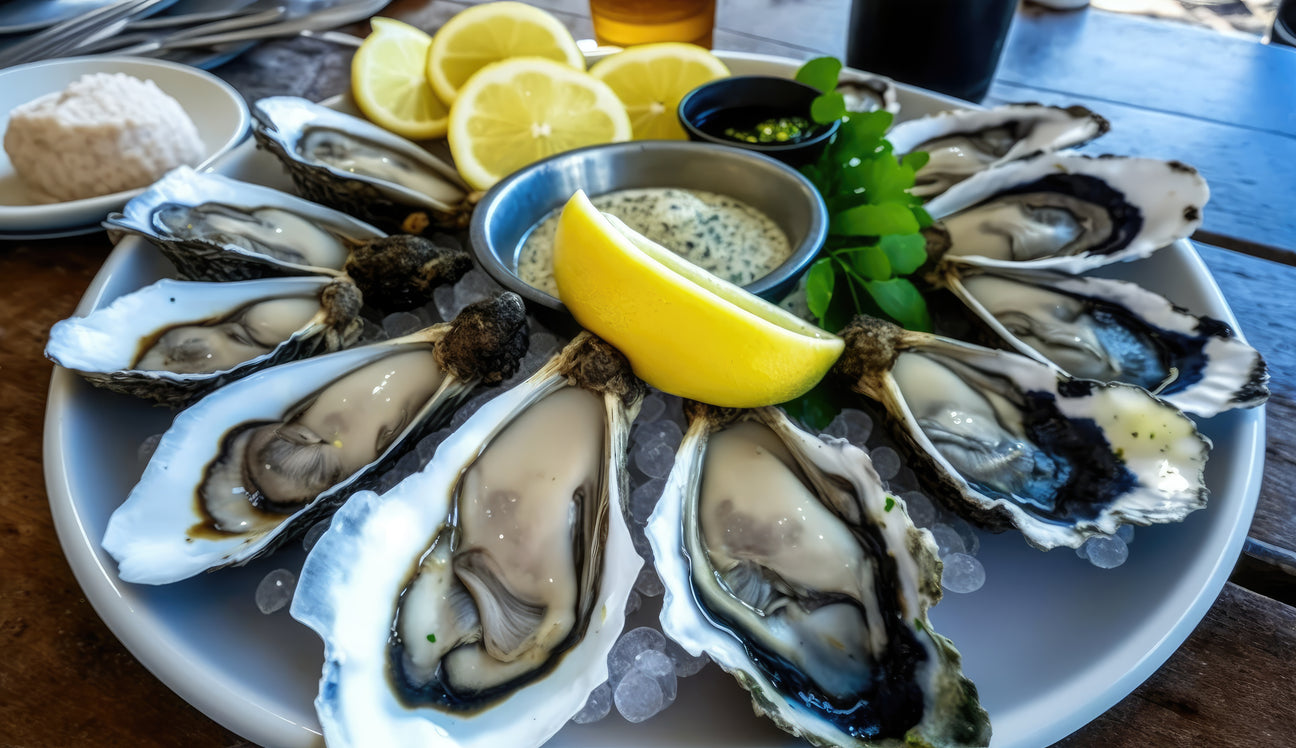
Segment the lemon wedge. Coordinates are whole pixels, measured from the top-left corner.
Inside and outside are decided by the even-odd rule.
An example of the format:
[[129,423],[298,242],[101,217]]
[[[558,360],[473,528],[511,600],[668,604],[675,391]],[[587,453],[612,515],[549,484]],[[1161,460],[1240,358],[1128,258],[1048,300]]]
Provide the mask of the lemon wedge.
[[593,144],[630,140],[633,131],[624,106],[608,86],[587,73],[544,58],[515,58],[491,64],[474,74],[451,107],[447,133],[451,151],[460,174],[475,189],[485,190],[518,168],[556,153]]
[[662,42],[634,46],[599,61],[590,68],[590,73],[610,86],[625,105],[631,120],[635,139],[686,139],[687,135],[678,120],[676,111],[681,98],[694,88],[715,79],[729,76],[730,72],[723,62],[706,49],[692,44],[676,42]]
[[374,123],[404,137],[415,139],[437,138],[446,135],[449,108],[438,99],[425,77],[425,63],[433,37],[417,28],[393,19],[375,17],[371,21],[373,31],[360,46],[353,58],[351,68],[352,94],[362,113]]
[[553,267],[560,298],[581,325],[614,345],[628,358],[637,376],[665,392],[724,407],[756,407],[784,402],[805,393],[818,382],[842,353],[844,341],[732,284],[711,275],[598,211],[581,190],[567,202],[560,216],[555,239]]
[[585,70],[584,58],[570,32],[550,13],[520,2],[505,1],[471,6],[459,12],[444,24],[435,34],[426,61],[426,76],[433,89],[442,100],[451,104],[457,99],[460,89],[474,73],[491,63],[514,57],[539,57],[554,60],[576,70]]

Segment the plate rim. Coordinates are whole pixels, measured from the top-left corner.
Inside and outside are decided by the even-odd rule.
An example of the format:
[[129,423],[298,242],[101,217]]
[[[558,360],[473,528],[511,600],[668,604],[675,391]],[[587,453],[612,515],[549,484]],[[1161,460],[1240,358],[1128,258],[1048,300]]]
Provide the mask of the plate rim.
[[[75,501],[63,447],[66,440],[62,412],[73,388],[84,385],[73,372],[54,366],[48,393],[43,439],[46,488],[59,541],[81,589],[106,625],[128,650],[166,686],[217,723],[247,738],[270,745],[314,745],[321,741],[317,725],[298,724],[251,701],[239,683],[224,677],[208,681],[204,689],[193,688],[183,660],[140,655],[172,634],[172,629],[125,603],[113,564],[100,558],[99,539],[88,536]],[[1158,641],[1103,690],[1092,695],[1085,707],[1034,732],[1031,743],[1050,744],[1081,728],[1112,707],[1150,677],[1186,640],[1218,597],[1242,548],[1256,508],[1263,473],[1266,412],[1264,406],[1245,412],[1243,455],[1248,448],[1252,459],[1243,474],[1231,476],[1241,502],[1228,527],[1228,539],[1205,580],[1188,605],[1177,613]],[[99,305],[114,274],[145,248],[141,239],[121,241],[98,271],[78,305],[76,315]],[[1193,276],[1222,309],[1224,320],[1242,335],[1229,303],[1190,241],[1183,239],[1159,252],[1176,252],[1190,265]],[[718,57],[789,69],[797,60],[778,56],[717,50]],[[897,88],[937,102],[967,108],[969,103],[898,83]],[[220,170],[247,147],[246,143],[229,150],[211,169]]]

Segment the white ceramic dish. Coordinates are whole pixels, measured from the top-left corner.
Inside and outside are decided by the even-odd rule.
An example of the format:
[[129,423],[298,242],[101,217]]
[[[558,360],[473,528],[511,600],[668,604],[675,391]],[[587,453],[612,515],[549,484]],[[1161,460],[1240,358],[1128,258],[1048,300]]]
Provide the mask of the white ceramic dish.
[[[1220,592],[1239,552],[1255,508],[1263,464],[1264,411],[1226,413],[1202,424],[1216,445],[1206,472],[1212,502],[1180,524],[1138,529],[1128,563],[1111,571],[1098,570],[1066,549],[1041,554],[1012,533],[985,538],[979,555],[989,575],[986,586],[969,596],[950,593],[931,613],[932,624],[956,643],[994,723],[994,747],[1037,748],[1056,741],[1110,708],[1156,670],[1188,636]],[[321,642],[286,614],[260,615],[253,602],[256,583],[272,568],[300,569],[303,553],[295,547],[241,569],[229,569],[161,588],[123,584],[99,543],[108,518],[142,472],[136,445],[167,427],[169,413],[93,388],[66,370],[53,372],[45,430],[46,479],[55,523],[66,555],[88,599],[119,638],[163,682],[215,720],[252,741],[269,746],[320,745],[313,705],[322,659]],[[749,748],[805,745],[752,715],[747,694],[714,666],[681,682],[679,700],[663,714],[634,726],[614,716],[592,726],[568,726],[548,744],[555,747],[742,746]],[[1108,269],[1106,273],[1140,282],[1199,312],[1237,324],[1203,263],[1187,241],[1181,241],[1148,259]],[[78,311],[82,313],[154,280],[170,268],[155,250],[130,239],[120,244],[89,288]],[[216,166],[233,177],[287,185],[276,163],[246,144]],[[733,72],[791,73],[794,63],[765,57],[726,54]],[[951,101],[904,88],[901,111],[912,116],[948,106]]]
[[[240,143],[247,136],[250,117],[244,98],[224,81],[202,70],[174,63],[144,58],[106,56],[57,59],[27,64],[0,71],[0,133],[7,129],[9,113],[18,106],[48,93],[59,91],[85,74],[101,72],[118,72],[154,81],[159,88],[177,100],[194,121],[205,148],[203,159],[195,168],[202,169]],[[51,204],[34,204],[14,171],[8,156],[0,150],[0,232],[28,237],[63,235],[69,230],[96,226],[108,213],[119,209],[140,190],[130,190],[97,197]]]

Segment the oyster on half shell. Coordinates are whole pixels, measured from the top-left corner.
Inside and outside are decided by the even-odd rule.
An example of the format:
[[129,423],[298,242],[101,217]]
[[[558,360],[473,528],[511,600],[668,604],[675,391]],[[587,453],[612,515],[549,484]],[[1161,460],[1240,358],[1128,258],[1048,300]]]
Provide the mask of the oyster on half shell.
[[952,263],[941,265],[928,279],[952,291],[988,328],[1020,353],[1054,364],[1072,376],[1106,382],[1119,381],[1141,386],[1185,411],[1209,418],[1227,409],[1259,406],[1268,398],[1268,373],[1264,359],[1223,321],[1192,314],[1159,295],[1130,282],[1036,271],[983,268]]
[[926,611],[939,600],[941,567],[932,535],[910,523],[903,500],[889,496],[866,454],[844,440],[816,437],[797,429],[779,409],[724,410],[691,402],[686,407],[690,422],[662,496],[646,527],[665,592],[661,619],[663,631],[693,655],[705,652],[751,693],[754,709],[787,731],[819,746],[984,746],[990,742],[990,724],[973,684],[962,674],[960,654],[948,640],[933,631]]
[[165,279],[121,297],[86,316],[62,320],[52,327],[45,354],[57,364],[76,371],[96,386],[153,400],[163,405],[181,406],[229,382],[272,365],[350,346],[360,333],[361,292],[345,277],[297,277],[214,283]]
[[936,261],[995,267],[1028,267],[1077,273],[1109,263],[1140,258],[1192,233],[1201,223],[1201,212],[1209,194],[1205,180],[1189,165],[1152,159],[1046,154],[1032,159],[1011,162],[969,177],[924,205],[936,223],[923,231],[928,240],[928,254]]
[[1176,522],[1207,503],[1204,469],[1211,444],[1180,410],[1134,385],[1073,379],[1053,366],[1025,356],[904,329],[876,318],[858,317],[842,333],[847,349],[834,368],[856,391],[884,404],[899,443],[909,451],[915,471],[931,492],[953,511],[992,530],[1016,527],[1030,544],[1044,550],[1058,546],[1079,547],[1089,536],[1114,533],[1122,524],[1142,525]]
[[178,414],[162,437],[138,484],[109,519],[102,546],[117,560],[119,575],[125,581],[152,584],[175,582],[209,569],[241,564],[269,552],[330,513],[421,435],[442,425],[478,383],[498,384],[515,371],[529,339],[521,297],[509,293],[469,306],[454,320],[396,339],[273,367],[222,387]]
[[896,153],[902,156],[914,151],[927,152],[929,159],[925,166],[917,171],[912,194],[925,198],[934,197],[974,174],[1011,161],[1080,145],[1107,132],[1111,126],[1104,118],[1081,106],[1059,107],[1036,104],[1012,104],[983,110],[975,109],[951,110],[897,124],[886,134]]
[[625,467],[628,431],[645,390],[619,351],[584,332],[531,377],[486,404],[440,444],[431,462],[384,494],[360,493],[341,509],[306,560],[291,608],[292,616],[318,632],[325,642],[325,661],[316,707],[329,746],[376,745],[535,746],[544,742],[580,710],[590,692],[607,678],[606,656],[623,628],[625,604],[642,563],[633,546],[623,513],[627,487]]
[[275,155],[287,169],[297,189],[310,199],[360,217],[388,231],[417,234],[429,227],[465,228],[473,206],[472,193],[453,167],[416,144],[362,119],[298,97],[277,96],[260,99],[252,107],[254,122],[253,133],[259,146]]

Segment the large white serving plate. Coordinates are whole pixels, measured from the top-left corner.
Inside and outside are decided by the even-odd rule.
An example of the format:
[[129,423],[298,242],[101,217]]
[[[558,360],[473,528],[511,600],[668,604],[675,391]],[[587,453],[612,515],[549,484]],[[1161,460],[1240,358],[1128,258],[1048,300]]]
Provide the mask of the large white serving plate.
[[[936,628],[955,642],[994,722],[994,747],[1037,748],[1054,742],[1107,710],[1153,673],[1187,637],[1219,594],[1238,554],[1255,509],[1263,461],[1264,412],[1258,409],[1224,414],[1201,425],[1216,444],[1206,471],[1211,503],[1181,524],[1138,529],[1128,562],[1115,570],[1098,570],[1065,548],[1044,554],[1029,548],[1015,532],[985,539],[979,555],[989,575],[985,587],[970,595],[949,594],[930,614]],[[303,553],[295,547],[255,563],[158,588],[123,583],[100,543],[108,518],[143,472],[135,454],[141,441],[167,427],[171,413],[94,388],[66,370],[56,369],[52,378],[44,439],[47,488],[60,541],[84,592],[116,636],[163,682],[213,719],[250,740],[269,746],[321,745],[312,703],[322,662],[322,646],[314,634],[282,611],[266,617],[253,602],[257,581],[273,568],[300,569]],[[614,715],[595,725],[566,727],[549,745],[562,747],[741,746],[748,748],[805,745],[752,715],[747,694],[713,665],[698,676],[681,681],[679,699],[666,713],[634,726]],[[1105,270],[1106,274],[1136,281],[1195,311],[1237,324],[1205,266],[1187,241],[1181,241],[1148,259]],[[85,313],[172,270],[153,248],[133,239],[120,243],[87,291],[77,312]],[[233,177],[286,186],[279,165],[246,142],[217,166]],[[722,52],[734,73],[792,73],[795,62],[767,57]],[[918,116],[959,102],[902,87],[902,117]]]

